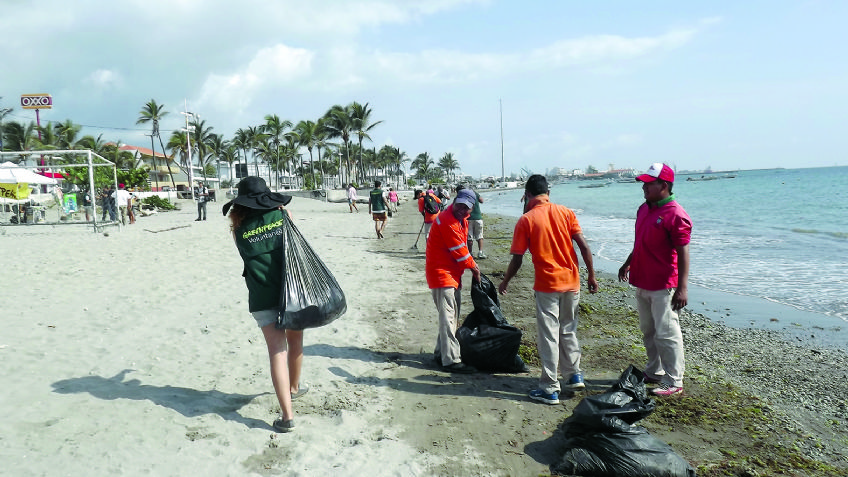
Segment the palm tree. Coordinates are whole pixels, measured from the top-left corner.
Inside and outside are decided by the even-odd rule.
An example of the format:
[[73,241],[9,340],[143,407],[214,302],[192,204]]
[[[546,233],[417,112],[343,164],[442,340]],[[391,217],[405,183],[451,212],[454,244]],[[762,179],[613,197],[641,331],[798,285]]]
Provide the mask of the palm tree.
[[[36,123],[32,121],[25,125],[14,121],[4,124],[5,143],[8,149],[15,151],[24,151],[31,150],[36,143],[37,137],[35,133],[37,128]],[[16,164],[21,162],[26,157],[22,155],[17,158]]]
[[211,164],[212,156],[209,152],[209,143],[213,134],[211,131],[214,127],[206,127],[206,120],[199,120],[195,119],[190,124],[190,134],[192,137],[192,152],[196,151],[197,161],[202,173],[204,184],[206,181],[206,169]]
[[364,139],[372,140],[368,134],[373,128],[384,121],[371,122],[371,115],[372,111],[368,107],[368,103],[362,104],[354,101],[349,107],[349,114],[352,120],[353,132],[358,136],[359,152],[359,161],[360,169],[364,174],[364,164],[362,164],[362,144]]
[[[136,124],[143,124],[148,122],[152,122],[151,143],[151,147],[153,166],[156,171],[155,177],[157,189],[159,188],[158,179],[158,171],[155,156],[155,149],[153,139],[154,136],[158,137],[161,145],[162,141],[159,131],[159,120],[163,117],[168,114],[164,109],[164,105],[160,105],[156,103],[155,99],[151,99],[142,109],[139,114]],[[167,164],[169,175],[171,179],[172,185],[175,189],[175,184],[171,170],[170,165]],[[170,159],[166,157],[166,163],[170,163]],[[163,155],[166,149],[162,145]]]
[[433,176],[433,171],[434,161],[430,157],[428,152],[419,153],[412,162],[411,166],[416,170],[416,176],[420,179],[427,181]]
[[406,152],[402,151],[398,148],[396,148],[396,152],[395,157],[397,169],[396,169],[398,176],[402,175],[405,181],[406,174],[403,169],[403,165],[411,161]]
[[[276,152],[274,163],[279,163],[279,151],[285,131],[292,128],[292,122],[288,120],[282,120],[276,115],[265,115],[265,124],[261,126],[263,132],[270,138]],[[279,189],[279,179],[277,185]]]
[[[254,158],[259,157],[262,161],[267,163],[269,168],[269,186],[274,184],[270,182],[274,175],[278,175],[279,165],[277,160],[278,150],[274,145],[271,139],[267,137],[263,137],[261,141],[257,144],[253,150]],[[275,172],[271,175],[271,167]]]
[[143,164],[143,162],[139,163],[136,162],[134,154],[128,151],[124,151],[120,149],[122,144],[121,140],[116,142],[105,145],[101,148],[101,152],[104,158],[107,158],[114,163],[117,169],[125,170],[129,170],[142,167],[136,167]]
[[247,130],[239,127],[236,131],[232,142],[236,147],[242,151],[243,159],[244,157],[245,171],[246,171],[247,158],[248,156],[247,152],[250,148],[250,141],[249,134]]
[[3,151],[5,149],[4,142],[4,136],[5,136],[3,124],[3,119],[9,114],[13,111],[13,108],[0,108],[0,151]]
[[325,122],[324,123],[326,133],[328,138],[341,138],[345,148],[345,159],[346,179],[350,180],[350,135],[353,125],[349,109],[338,105],[334,105],[324,115]]
[[444,170],[449,178],[454,178],[451,180],[455,180],[455,177],[453,175],[453,171],[459,168],[459,162],[454,158],[454,154],[450,152],[446,152],[439,161],[438,166]]
[[321,153],[323,149],[329,152],[329,143],[327,143],[327,131],[325,125],[326,119],[322,117],[317,120],[314,133],[313,134],[314,145],[318,153],[318,159],[321,170],[322,184],[322,188],[325,188],[324,179],[325,175],[324,164]]
[[57,141],[56,145],[61,149],[76,149],[78,146],[77,142],[78,142],[77,136],[82,128],[82,126],[73,123],[70,119],[66,119],[64,122],[56,125]]
[[187,138],[183,132],[178,130],[172,132],[166,147],[171,151],[171,162],[178,153],[180,156],[180,161],[178,166],[188,177],[189,173],[185,166],[188,161],[188,151]]
[[[261,145],[265,136],[261,126],[251,126],[245,129],[247,144],[252,151],[256,151]],[[253,154],[256,177],[260,175],[257,159],[257,154]]]
[[216,164],[216,176],[218,180],[219,188],[221,183],[220,170],[220,162],[224,155],[226,150],[229,145],[227,141],[224,140],[223,135],[211,133],[207,139],[207,146],[215,158]]
[[[313,188],[317,188],[317,183],[315,179],[314,163],[312,150],[316,147],[316,143],[318,139],[318,125],[314,122],[310,120],[301,120],[294,129],[299,138],[299,146],[305,147],[309,153],[310,159],[310,169],[312,177]],[[319,154],[319,161],[320,159],[320,152]]]
[[46,126],[37,126],[36,129],[39,135],[38,139],[35,141],[39,149],[59,149],[59,140],[57,131],[54,127],[52,122],[48,122]]
[[[100,155],[105,157],[107,142],[103,140],[102,133],[95,138],[93,135],[85,135],[77,141],[77,146],[84,149],[88,149]],[[116,144],[120,147],[121,142],[117,140]]]
[[227,162],[230,171],[229,175],[230,191],[232,191],[233,181],[232,173],[234,161],[238,160],[239,154],[239,148],[230,142],[225,142],[225,147],[219,151],[219,158]]

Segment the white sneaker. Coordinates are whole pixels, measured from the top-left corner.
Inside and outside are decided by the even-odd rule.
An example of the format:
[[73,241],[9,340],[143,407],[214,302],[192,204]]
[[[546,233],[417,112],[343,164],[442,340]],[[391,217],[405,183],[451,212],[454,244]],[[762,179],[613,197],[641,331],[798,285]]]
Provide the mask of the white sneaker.
[[486,259],[487,257],[488,256],[481,251],[478,254],[477,258],[480,259]]

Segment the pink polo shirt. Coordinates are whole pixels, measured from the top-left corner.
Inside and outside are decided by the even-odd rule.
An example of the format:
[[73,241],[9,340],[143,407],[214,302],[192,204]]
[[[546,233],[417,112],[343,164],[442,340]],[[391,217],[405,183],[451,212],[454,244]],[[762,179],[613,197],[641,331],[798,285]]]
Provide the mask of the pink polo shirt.
[[635,227],[635,241],[630,265],[629,282],[636,287],[653,291],[678,287],[677,253],[675,247],[689,244],[691,235],[691,219],[683,208],[676,201],[672,200],[661,205],[651,208],[646,202],[638,209]]

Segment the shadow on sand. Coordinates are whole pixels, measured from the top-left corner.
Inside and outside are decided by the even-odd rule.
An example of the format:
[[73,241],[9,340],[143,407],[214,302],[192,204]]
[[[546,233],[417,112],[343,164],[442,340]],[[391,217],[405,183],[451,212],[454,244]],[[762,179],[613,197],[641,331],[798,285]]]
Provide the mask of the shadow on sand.
[[195,417],[206,414],[217,414],[223,419],[241,423],[250,428],[274,430],[269,424],[264,421],[243,417],[237,411],[257,397],[268,393],[263,393],[250,395],[226,393],[215,390],[201,391],[183,387],[147,385],[136,379],[125,380],[126,375],[133,370],[126,369],[109,378],[98,376],[87,376],[56,381],[52,385],[54,392],[62,394],[70,394],[87,393],[96,398],[107,400],[125,399],[134,400],[147,400],[155,404],[172,409],[187,417]]

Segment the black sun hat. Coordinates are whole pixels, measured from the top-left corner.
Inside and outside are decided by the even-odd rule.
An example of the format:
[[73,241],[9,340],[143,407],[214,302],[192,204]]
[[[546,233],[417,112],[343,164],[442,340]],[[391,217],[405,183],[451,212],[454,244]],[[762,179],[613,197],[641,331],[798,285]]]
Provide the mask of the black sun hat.
[[281,205],[285,206],[292,200],[292,196],[282,194],[273,192],[268,188],[265,181],[260,177],[250,176],[242,179],[237,186],[238,192],[238,196],[225,204],[222,209],[223,215],[227,215],[230,208],[234,203],[249,208],[263,210],[268,210],[276,208]]

